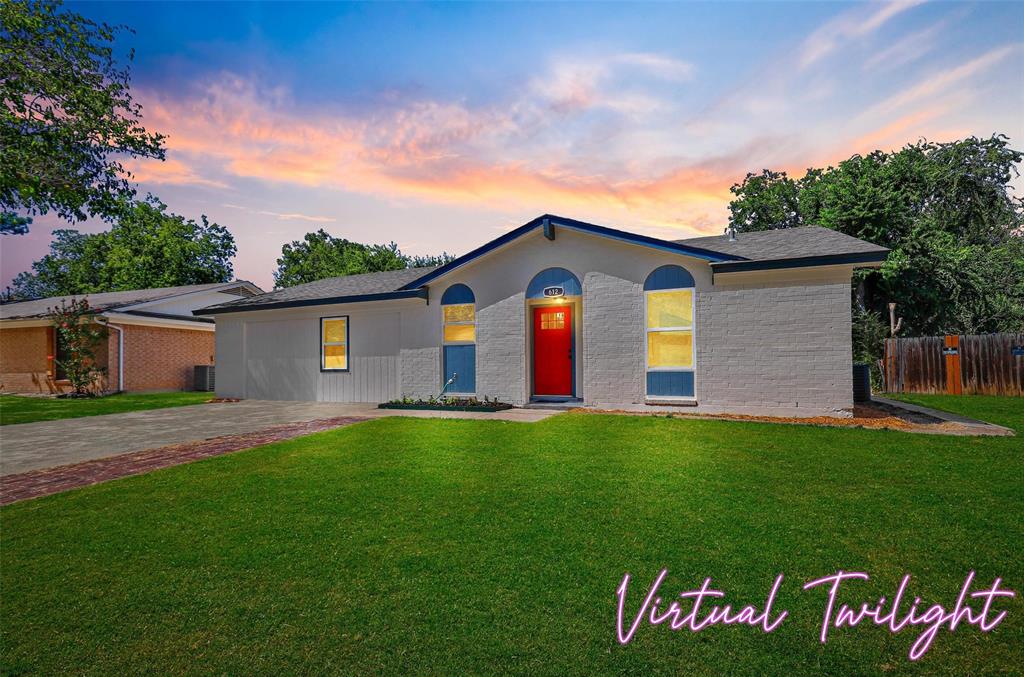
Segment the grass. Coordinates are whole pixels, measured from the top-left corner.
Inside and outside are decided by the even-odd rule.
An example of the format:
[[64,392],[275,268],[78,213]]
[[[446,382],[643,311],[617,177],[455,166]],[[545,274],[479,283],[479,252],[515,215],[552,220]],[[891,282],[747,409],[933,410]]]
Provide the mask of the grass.
[[[370,673],[587,673],[818,674],[1014,672],[1024,663],[1024,600],[1001,604],[1010,614],[993,633],[966,627],[942,632],[921,662],[909,663],[907,653],[921,628],[893,634],[872,624],[832,631],[826,646],[817,640],[826,595],[821,590],[801,591],[802,583],[841,569],[867,571],[873,579],[845,587],[840,601],[853,603],[891,596],[901,575],[912,573],[912,594],[951,606],[968,571],[976,570],[980,587],[998,576],[1019,593],[1024,579],[1024,459],[1022,438],[959,438],[877,431],[748,423],[572,414],[535,424],[388,418],[15,505],[2,509],[2,666],[5,672]],[[644,625],[626,647],[615,642],[615,591],[626,571],[645,585],[665,566],[664,597],[696,587],[708,575],[733,604],[762,603],[776,574],[786,574],[775,608],[791,614],[774,634],[739,626],[713,627],[697,634]],[[946,406],[1024,431],[1024,406],[965,397]],[[640,588],[630,591],[629,609],[636,609]]]
[[190,405],[203,403],[211,400],[214,394],[206,392],[166,392],[164,393],[132,394],[118,394],[95,398],[83,399],[64,399],[0,395],[0,425],[4,425],[138,411]]

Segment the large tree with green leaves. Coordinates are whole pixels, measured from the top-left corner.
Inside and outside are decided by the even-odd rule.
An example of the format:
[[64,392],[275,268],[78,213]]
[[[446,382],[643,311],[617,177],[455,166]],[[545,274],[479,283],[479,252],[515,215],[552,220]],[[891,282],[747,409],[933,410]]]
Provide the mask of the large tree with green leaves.
[[33,264],[32,271],[20,274],[13,282],[16,298],[30,298],[230,281],[233,274],[231,259],[236,252],[234,238],[228,230],[202,216],[199,223],[167,211],[167,206],[151,196],[145,201],[135,202],[109,231],[87,234],[69,229],[55,231],[49,254]]
[[1010,147],[1006,136],[996,135],[989,138],[970,138],[948,143],[921,141],[890,153],[878,151],[862,156],[857,154],[833,167],[809,170],[798,180],[777,171],[751,175],[732,187],[731,222],[739,232],[813,224],[831,228],[893,249],[882,269],[858,274],[861,303],[869,313],[884,314],[888,302],[895,302],[904,321],[904,335],[924,335],[958,332],[977,333],[1022,330],[1024,320],[1024,200],[1016,196],[1011,185],[1024,154]]
[[141,124],[141,108],[129,92],[129,69],[118,64],[113,50],[117,33],[126,29],[92,21],[65,9],[55,0],[1,0],[0,13],[0,133],[0,233],[26,233],[31,215],[52,211],[72,222],[94,217],[112,221],[136,195],[122,162],[127,157],[164,158],[163,136],[147,132]]
[[307,234],[302,239],[283,245],[281,257],[277,259],[278,267],[274,274],[275,287],[282,288],[333,277],[443,264],[454,258],[446,253],[436,256],[405,256],[394,242],[388,244],[368,245],[333,236],[322,229]]

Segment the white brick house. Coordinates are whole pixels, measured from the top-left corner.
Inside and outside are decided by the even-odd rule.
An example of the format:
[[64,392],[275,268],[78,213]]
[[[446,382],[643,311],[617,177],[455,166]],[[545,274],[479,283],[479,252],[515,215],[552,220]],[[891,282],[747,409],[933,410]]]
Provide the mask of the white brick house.
[[888,250],[831,230],[815,227],[666,241],[545,214],[440,268],[412,269],[328,279],[194,311],[216,318],[217,391],[220,396],[266,399],[355,402],[378,402],[397,398],[463,394],[526,405],[532,402],[569,401],[586,407],[646,409],[685,405],[689,411],[846,416],[852,409],[850,282],[854,268],[880,265]]

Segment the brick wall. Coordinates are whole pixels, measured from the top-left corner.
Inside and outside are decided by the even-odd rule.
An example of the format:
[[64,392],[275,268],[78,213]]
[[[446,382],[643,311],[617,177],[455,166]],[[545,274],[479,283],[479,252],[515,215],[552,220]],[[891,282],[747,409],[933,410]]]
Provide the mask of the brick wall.
[[778,414],[812,415],[826,413],[844,416],[852,412],[850,287],[844,282],[759,288],[717,289],[699,293],[697,301],[697,398],[702,408],[722,408],[734,411],[769,409]]
[[[50,327],[43,326],[23,328],[0,329],[0,391],[4,392],[30,394],[56,394],[69,391],[71,386],[65,381],[55,381],[50,374],[51,365],[48,359],[53,350],[49,337]],[[100,343],[94,350],[95,361],[98,367],[105,369],[108,362],[108,340]],[[95,390],[102,392],[111,388],[105,371],[95,384]]]
[[[193,369],[195,365],[213,364],[215,349],[215,332],[184,329],[153,327],[137,325],[122,325],[124,332],[124,355],[125,389],[130,391],[167,390],[192,390],[194,376]],[[116,371],[117,362],[111,361],[111,370]],[[112,338],[116,341],[116,332],[112,331]]]
[[583,393],[586,404],[600,406],[642,403],[645,389],[643,354],[644,327],[643,312],[644,304],[642,284],[597,272],[586,273],[583,285],[583,332],[585,368]]
[[441,376],[440,357],[440,348],[433,347],[423,348],[402,348],[400,352],[400,390],[402,397],[420,398],[425,399],[438,396],[441,386],[439,382]]
[[31,327],[29,328],[0,329],[0,384],[3,392],[26,393],[47,393],[55,391],[47,376],[47,365],[48,348],[47,327]]
[[487,397],[518,405],[524,404],[526,397],[526,357],[525,353],[526,317],[525,292],[521,292],[483,307],[477,306],[477,365],[476,386],[478,398]]

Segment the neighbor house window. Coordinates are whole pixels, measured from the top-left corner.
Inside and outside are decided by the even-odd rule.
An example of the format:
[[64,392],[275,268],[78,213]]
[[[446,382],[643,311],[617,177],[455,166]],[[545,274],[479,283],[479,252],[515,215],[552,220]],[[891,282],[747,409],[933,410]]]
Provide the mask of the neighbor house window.
[[475,351],[476,329],[475,298],[471,289],[463,284],[455,284],[448,288],[442,296],[441,303],[443,318],[442,336],[443,342],[443,384],[448,384],[445,393],[453,393],[468,394],[475,393]]
[[321,318],[321,370],[330,370],[345,371],[349,369],[349,347],[348,316]]
[[653,398],[688,398],[694,396],[695,345],[694,340],[694,282],[692,277],[683,267],[669,265],[658,268],[649,275],[645,283],[647,396]]

